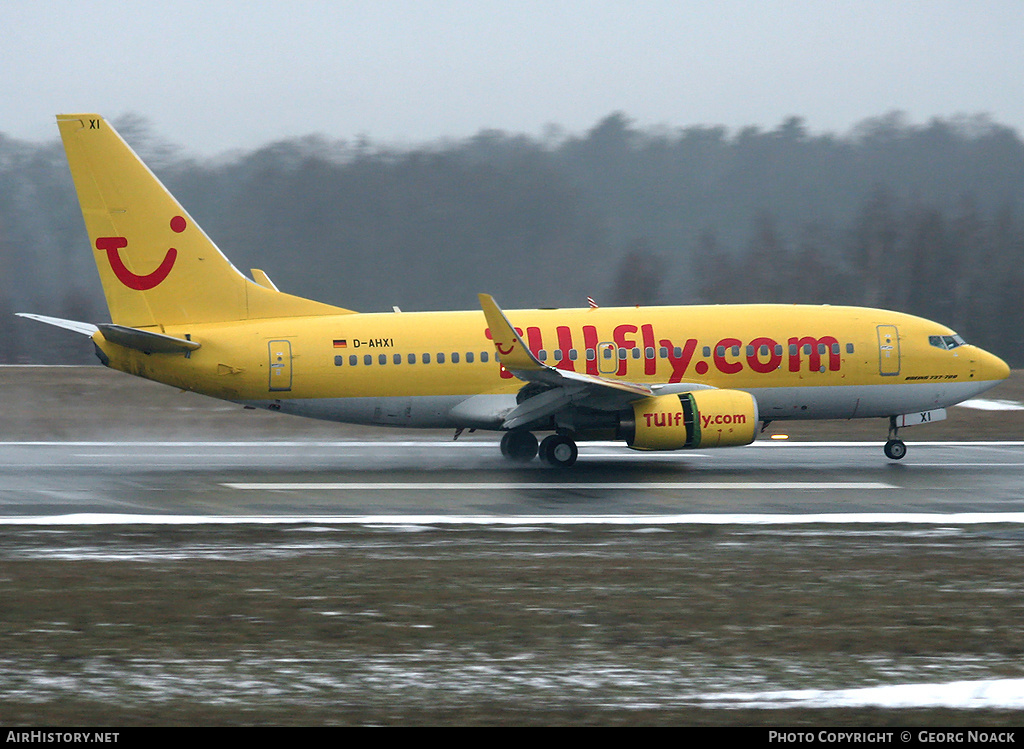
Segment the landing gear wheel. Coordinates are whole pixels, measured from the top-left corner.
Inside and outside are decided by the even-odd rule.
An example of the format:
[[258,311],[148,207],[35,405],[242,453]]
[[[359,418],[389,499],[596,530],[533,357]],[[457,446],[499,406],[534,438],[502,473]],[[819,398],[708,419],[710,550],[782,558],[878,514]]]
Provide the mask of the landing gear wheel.
[[901,460],[906,454],[907,450],[906,446],[898,437],[897,416],[889,416],[889,429],[888,440],[884,447],[884,452],[887,457],[893,460]]
[[884,447],[884,452],[887,457],[894,460],[900,460],[906,455],[907,449],[905,443],[897,439],[893,439],[888,441],[887,441]]
[[501,449],[502,455],[511,460],[519,462],[529,462],[537,455],[538,447],[537,438],[529,431],[509,431],[504,434],[501,440]]
[[539,453],[541,460],[549,465],[557,467],[568,467],[574,465],[578,457],[578,449],[573,439],[558,434],[545,437],[540,446]]

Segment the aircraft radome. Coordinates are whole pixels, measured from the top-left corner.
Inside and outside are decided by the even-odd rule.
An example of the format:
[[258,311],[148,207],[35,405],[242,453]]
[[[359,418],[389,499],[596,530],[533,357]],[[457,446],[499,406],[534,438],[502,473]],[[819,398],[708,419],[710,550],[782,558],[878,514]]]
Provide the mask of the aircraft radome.
[[[284,413],[361,424],[502,431],[501,451],[512,460],[541,459],[565,467],[577,461],[577,440],[615,439],[639,450],[669,450],[744,445],[754,441],[760,424],[775,420],[889,418],[886,456],[898,460],[907,452],[898,429],[945,418],[945,408],[992,388],[1010,374],[1006,363],[968,343],[944,325],[893,311],[837,306],[733,305],[502,311],[489,295],[479,295],[481,311],[362,314],[280,292],[261,270],[247,278],[234,267],[108,123],[95,113],[57,118],[112,322],[98,325],[35,315],[25,316],[91,336],[99,359],[110,368],[225,400]],[[534,433],[549,433],[539,445]]]

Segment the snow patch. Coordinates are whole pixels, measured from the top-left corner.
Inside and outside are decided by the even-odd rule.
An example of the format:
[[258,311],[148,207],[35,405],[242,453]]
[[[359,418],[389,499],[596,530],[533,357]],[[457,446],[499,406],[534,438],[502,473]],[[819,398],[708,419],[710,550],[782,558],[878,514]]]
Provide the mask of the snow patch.
[[784,690],[763,692],[710,694],[703,697],[704,704],[726,707],[781,708],[801,707],[814,708],[838,708],[865,707],[902,708],[936,707],[978,709],[1024,709],[1024,679],[996,679],[930,684],[906,684],[832,690]]
[[957,404],[959,406],[978,410],[995,411],[1015,411],[1024,410],[1024,404],[1015,401],[1007,400],[983,399],[970,399]]

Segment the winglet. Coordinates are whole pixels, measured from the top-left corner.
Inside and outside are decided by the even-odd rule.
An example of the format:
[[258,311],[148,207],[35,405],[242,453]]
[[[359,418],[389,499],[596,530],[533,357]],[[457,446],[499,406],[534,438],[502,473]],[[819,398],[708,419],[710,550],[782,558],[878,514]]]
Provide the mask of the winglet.
[[614,410],[653,393],[649,386],[626,382],[610,380],[569,370],[562,370],[542,364],[533,354],[491,296],[479,293],[479,298],[501,365],[522,381],[545,384],[549,388],[543,393],[533,395],[522,402],[504,416],[502,429],[511,429],[539,423],[572,403],[578,403],[604,410]]
[[478,296],[500,361],[505,368],[511,371],[531,371],[548,369],[530,351],[521,337],[512,326],[493,298],[487,294],[479,294]]

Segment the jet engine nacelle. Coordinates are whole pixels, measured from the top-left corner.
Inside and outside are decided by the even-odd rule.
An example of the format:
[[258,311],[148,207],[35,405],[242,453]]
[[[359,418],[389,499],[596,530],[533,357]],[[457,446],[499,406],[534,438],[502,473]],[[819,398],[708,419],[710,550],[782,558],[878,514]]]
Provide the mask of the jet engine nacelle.
[[668,450],[746,445],[754,441],[758,419],[757,401],[747,392],[719,389],[650,397],[632,403],[632,410],[623,414],[618,432],[631,448],[642,450]]

